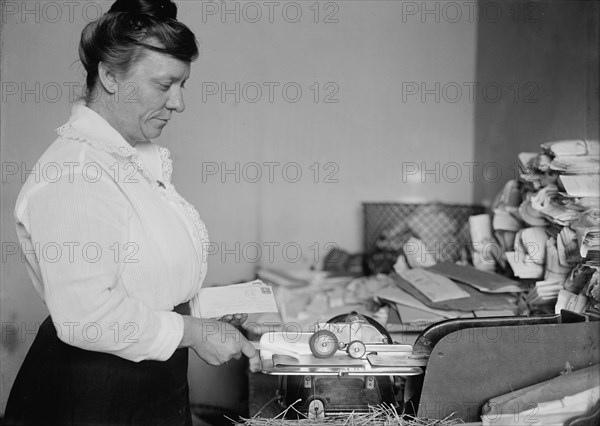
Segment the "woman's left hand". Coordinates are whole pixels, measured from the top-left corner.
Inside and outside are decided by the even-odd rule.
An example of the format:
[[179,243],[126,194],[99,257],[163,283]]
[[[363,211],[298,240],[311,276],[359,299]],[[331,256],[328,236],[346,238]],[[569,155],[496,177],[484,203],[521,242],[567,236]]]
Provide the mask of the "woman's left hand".
[[225,315],[218,320],[224,322],[225,322],[230,324],[236,327],[241,326],[247,320],[248,316],[248,314],[244,313],[237,313],[235,314],[231,314]]

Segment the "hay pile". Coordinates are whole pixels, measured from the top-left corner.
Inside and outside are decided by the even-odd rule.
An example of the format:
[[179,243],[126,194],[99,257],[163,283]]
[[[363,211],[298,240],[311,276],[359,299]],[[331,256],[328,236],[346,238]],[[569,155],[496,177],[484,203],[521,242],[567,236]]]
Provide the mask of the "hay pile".
[[[274,418],[265,418],[257,417],[260,413],[255,417],[247,419],[242,418],[238,421],[232,421],[237,426],[318,426],[323,425],[360,426],[452,426],[464,423],[459,419],[450,420],[451,415],[447,419],[438,420],[418,419],[410,417],[404,416],[396,411],[395,407],[384,404],[376,406],[370,406],[368,413],[351,413],[344,415],[329,415],[322,419],[309,419],[303,414],[297,411],[292,405]],[[285,419],[286,415],[290,409],[302,418],[298,420],[289,420]]]

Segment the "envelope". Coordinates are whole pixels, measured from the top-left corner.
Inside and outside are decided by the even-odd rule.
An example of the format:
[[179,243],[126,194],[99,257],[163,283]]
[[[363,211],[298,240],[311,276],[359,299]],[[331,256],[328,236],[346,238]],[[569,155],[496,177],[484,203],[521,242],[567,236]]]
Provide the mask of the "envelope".
[[259,280],[250,282],[226,286],[220,286],[204,288],[200,290],[199,303],[200,301],[200,313],[203,318],[219,318],[227,314],[244,313],[257,313],[278,312],[272,288]]

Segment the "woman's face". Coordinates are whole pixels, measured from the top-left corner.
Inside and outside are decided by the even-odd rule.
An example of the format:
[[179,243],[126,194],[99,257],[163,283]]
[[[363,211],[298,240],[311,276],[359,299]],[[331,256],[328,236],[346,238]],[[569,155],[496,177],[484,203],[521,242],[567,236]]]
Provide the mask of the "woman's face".
[[158,137],[171,118],[173,111],[181,112],[185,109],[182,91],[190,73],[190,64],[165,54],[148,49],[143,56],[137,61],[125,75],[117,77],[119,85],[119,95],[113,98],[114,106],[112,117],[112,124],[130,144],[134,145],[138,142],[145,142]]

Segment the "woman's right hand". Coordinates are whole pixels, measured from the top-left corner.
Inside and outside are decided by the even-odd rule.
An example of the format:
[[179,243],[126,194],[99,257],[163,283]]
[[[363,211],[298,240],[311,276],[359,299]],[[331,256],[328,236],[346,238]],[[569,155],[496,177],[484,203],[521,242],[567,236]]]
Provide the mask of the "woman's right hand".
[[201,319],[189,316],[183,316],[184,324],[184,333],[179,347],[189,347],[193,349],[199,357],[210,365],[221,365],[233,359],[237,359],[241,358],[242,354],[250,358],[256,356],[256,351],[254,347],[240,332],[235,326],[229,323],[211,319]]

